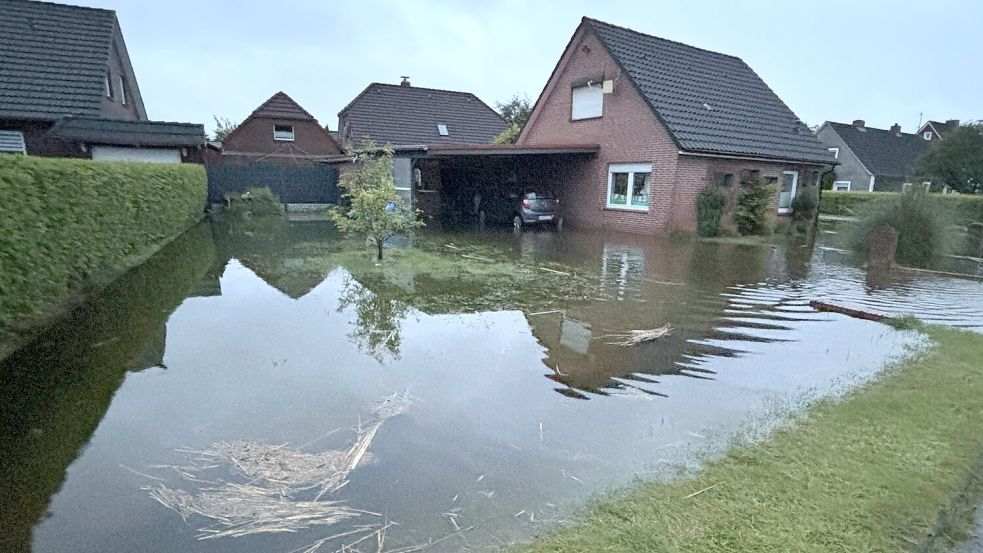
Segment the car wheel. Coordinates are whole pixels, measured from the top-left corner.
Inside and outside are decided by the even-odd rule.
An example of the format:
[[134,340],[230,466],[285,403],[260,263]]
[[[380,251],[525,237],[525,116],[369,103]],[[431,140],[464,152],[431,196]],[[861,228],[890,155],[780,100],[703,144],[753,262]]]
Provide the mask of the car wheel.
[[513,226],[514,230],[521,230],[523,226],[523,221],[521,216],[517,215],[515,215],[513,219]]

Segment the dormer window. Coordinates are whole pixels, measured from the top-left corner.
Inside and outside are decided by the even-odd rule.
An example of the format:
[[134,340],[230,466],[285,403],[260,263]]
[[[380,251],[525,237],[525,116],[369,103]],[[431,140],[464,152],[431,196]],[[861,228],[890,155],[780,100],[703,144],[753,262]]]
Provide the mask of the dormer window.
[[284,125],[276,124],[274,127],[273,139],[277,141],[294,141],[295,139],[294,127],[291,125]]
[[601,117],[603,112],[603,90],[600,83],[588,83],[589,85],[573,88],[572,93],[572,101],[571,120],[577,120],[588,119]]
[[437,127],[438,132],[440,136],[449,136],[449,133],[448,128],[446,124],[438,124]]
[[933,136],[933,135],[932,131],[925,131],[923,134],[923,139],[927,141],[928,141],[932,140]]
[[105,77],[105,94],[107,98],[112,99],[113,97],[113,93],[111,77],[111,72],[107,70]]

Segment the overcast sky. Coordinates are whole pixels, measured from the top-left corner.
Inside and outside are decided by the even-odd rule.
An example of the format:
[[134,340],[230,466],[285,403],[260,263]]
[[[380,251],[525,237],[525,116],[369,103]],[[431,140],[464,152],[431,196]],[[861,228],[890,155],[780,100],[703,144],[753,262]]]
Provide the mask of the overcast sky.
[[213,128],[212,114],[240,121],[276,91],[283,90],[334,131],[337,126],[337,112],[371,82],[398,83],[400,75],[409,75],[414,85],[472,92],[491,105],[519,93],[535,100],[582,16],[592,17],[646,33],[743,58],[807,125],[864,118],[869,126],[886,127],[897,121],[910,133],[921,119],[983,119],[983,42],[980,38],[983,3],[977,0],[888,1],[840,0],[798,2],[783,0],[591,1],[573,0],[534,4],[517,0],[452,1],[436,0],[339,2],[328,0],[226,1],[75,0],[80,4],[116,9],[150,118],[205,123],[208,130]]

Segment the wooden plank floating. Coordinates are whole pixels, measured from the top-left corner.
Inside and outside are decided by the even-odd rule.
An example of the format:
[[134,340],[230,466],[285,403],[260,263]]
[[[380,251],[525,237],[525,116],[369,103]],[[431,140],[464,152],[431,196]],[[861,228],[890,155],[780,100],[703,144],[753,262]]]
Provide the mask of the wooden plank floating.
[[808,305],[819,312],[830,312],[842,314],[855,318],[879,322],[883,322],[890,318],[888,315],[860,310],[837,305],[816,300],[811,300]]

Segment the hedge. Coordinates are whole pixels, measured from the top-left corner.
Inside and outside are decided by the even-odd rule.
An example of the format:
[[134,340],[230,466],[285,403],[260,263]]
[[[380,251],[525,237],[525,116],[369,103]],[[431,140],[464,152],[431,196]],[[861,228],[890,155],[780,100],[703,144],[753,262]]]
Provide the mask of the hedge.
[[[892,197],[895,193],[883,192],[838,192],[823,190],[820,208],[820,214],[842,216],[858,216],[864,212],[868,203]],[[939,203],[945,211],[951,214],[952,223],[966,226],[975,222],[983,222],[983,196],[977,195],[951,195],[931,194],[927,196],[933,201]]]
[[202,218],[206,198],[206,180],[203,168],[196,165],[124,163],[9,155],[0,155],[0,358],[7,349],[4,345],[19,333],[49,319],[88,285],[103,285],[138,263]]

